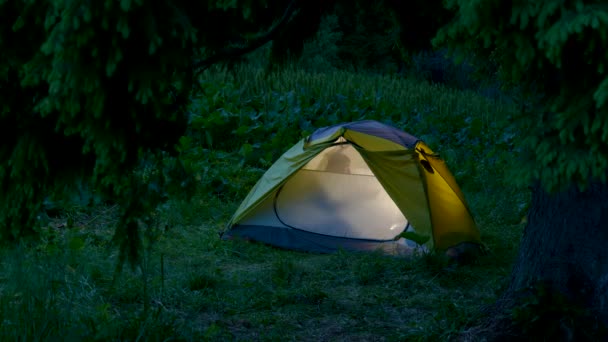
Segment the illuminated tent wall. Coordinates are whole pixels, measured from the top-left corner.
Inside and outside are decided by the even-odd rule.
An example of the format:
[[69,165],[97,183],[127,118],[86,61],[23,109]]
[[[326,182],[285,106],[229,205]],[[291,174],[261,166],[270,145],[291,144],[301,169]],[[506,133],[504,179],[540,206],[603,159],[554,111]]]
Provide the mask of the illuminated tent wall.
[[463,242],[480,243],[479,233],[460,189],[444,162],[424,142],[409,134],[379,122],[367,120],[340,124],[319,129],[284,153],[263,175],[234,214],[223,237],[227,238],[238,236],[284,248],[316,252],[332,252],[341,248],[347,250],[381,250],[389,254],[409,253],[416,244],[428,250],[443,250]]

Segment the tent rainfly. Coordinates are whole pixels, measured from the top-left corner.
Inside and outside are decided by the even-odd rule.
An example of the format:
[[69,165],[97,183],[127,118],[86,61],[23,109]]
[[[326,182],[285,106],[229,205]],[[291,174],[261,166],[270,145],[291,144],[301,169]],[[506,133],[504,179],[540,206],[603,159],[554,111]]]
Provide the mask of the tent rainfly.
[[410,254],[416,248],[441,251],[465,243],[480,244],[480,235],[460,188],[443,160],[418,138],[388,125],[376,121],[364,120],[320,128],[285,152],[264,174],[237,209],[223,234],[223,238],[240,237],[288,249],[314,252],[329,253],[341,249],[355,251],[379,250],[392,255]]

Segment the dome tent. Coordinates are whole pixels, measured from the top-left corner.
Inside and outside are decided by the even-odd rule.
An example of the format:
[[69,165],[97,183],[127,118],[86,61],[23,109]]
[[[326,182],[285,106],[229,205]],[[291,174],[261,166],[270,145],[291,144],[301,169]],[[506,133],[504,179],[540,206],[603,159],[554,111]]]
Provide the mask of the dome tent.
[[320,128],[285,152],[265,173],[242,202],[229,222],[223,237],[228,238],[237,236],[288,249],[316,252],[332,252],[339,249],[362,251],[379,249],[388,254],[402,254],[412,250],[410,240],[428,250],[444,250],[462,243],[480,244],[479,232],[460,189],[444,161],[421,140],[396,128],[376,121],[364,120]]

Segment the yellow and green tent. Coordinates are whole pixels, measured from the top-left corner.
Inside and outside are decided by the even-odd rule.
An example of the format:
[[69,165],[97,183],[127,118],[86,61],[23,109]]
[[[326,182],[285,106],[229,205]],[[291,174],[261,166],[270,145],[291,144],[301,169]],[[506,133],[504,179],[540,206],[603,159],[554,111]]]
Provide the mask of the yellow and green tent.
[[265,173],[242,202],[227,225],[224,238],[240,237],[290,249],[314,252],[331,252],[341,249],[358,251],[379,249],[389,254],[401,254],[418,247],[428,250],[444,250],[462,243],[480,244],[480,235],[462,192],[444,161],[421,140],[412,135],[377,121],[365,120],[339,124],[318,129],[285,152]]

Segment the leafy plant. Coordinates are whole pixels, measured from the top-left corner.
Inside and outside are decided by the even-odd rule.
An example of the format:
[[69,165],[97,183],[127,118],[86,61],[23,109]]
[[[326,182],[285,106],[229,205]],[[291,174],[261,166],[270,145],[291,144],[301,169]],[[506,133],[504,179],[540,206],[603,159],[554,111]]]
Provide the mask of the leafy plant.
[[521,142],[525,148],[524,163],[511,178],[521,184],[529,184],[534,180],[540,180],[547,190],[564,190],[572,181],[583,189],[590,179],[605,181],[608,162],[605,153],[583,153],[588,150],[601,151],[607,139],[601,128],[607,126],[608,118],[606,101],[608,97],[606,61],[608,57],[605,52],[594,54],[595,46],[604,46],[608,38],[604,33],[608,24],[608,18],[605,6],[593,1],[578,1],[570,3],[554,3],[550,1],[525,1],[515,6],[497,1],[471,3],[454,0],[447,3],[448,8],[458,11],[458,19],[441,29],[435,41],[437,45],[444,43],[452,47],[462,60],[464,48],[474,51],[480,56],[493,58],[500,67],[499,74],[509,87],[517,86],[525,100],[520,104],[524,110],[515,121],[517,129],[528,132]]
[[[497,177],[510,162],[512,150],[517,148],[515,133],[504,128],[517,108],[478,95],[427,83],[375,75],[362,75],[339,71],[323,74],[292,70],[261,77],[263,70],[241,66],[234,72],[212,68],[202,75],[204,91],[189,107],[191,125],[176,146],[177,158],[159,154],[157,162],[144,157],[129,176],[143,180],[152,187],[145,190],[166,202],[138,222],[141,234],[138,238],[143,248],[141,267],[126,268],[119,274],[114,273],[118,256],[111,247],[114,226],[121,217],[121,208],[113,202],[94,207],[57,211],[38,232],[40,239],[29,248],[1,247],[0,299],[3,321],[0,332],[7,340],[19,335],[51,338],[69,330],[76,339],[143,339],[170,338],[187,340],[214,339],[289,339],[303,334],[322,340],[341,338],[416,340],[453,338],[469,324],[480,303],[488,303],[497,297],[495,290],[508,274],[521,231],[520,223],[512,223],[514,206],[528,201],[519,189],[505,189],[502,177]],[[343,251],[331,256],[282,251],[260,244],[237,240],[221,241],[218,234],[245,195],[271,163],[292,144],[320,126],[360,118],[372,118],[396,125],[427,140],[446,160],[462,186],[493,254],[466,268],[448,269],[438,261],[406,260]],[[178,163],[192,178],[173,175],[171,179],[190,180],[171,192],[159,190],[164,181],[164,163]],[[49,312],[57,313],[61,320],[49,320]],[[206,119],[223,114],[226,121]],[[67,217],[73,217],[73,228],[67,228]],[[193,196],[175,196],[182,192],[194,192]]]

